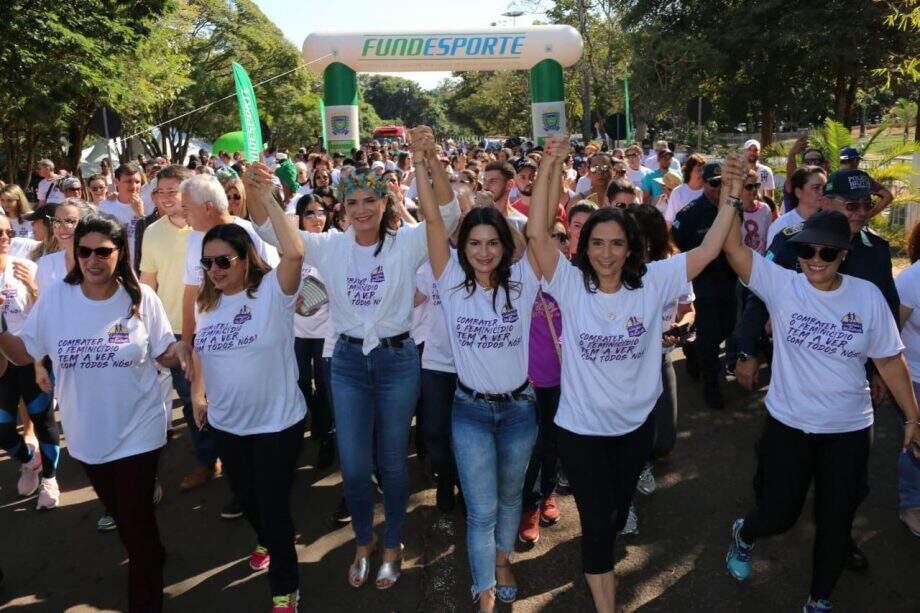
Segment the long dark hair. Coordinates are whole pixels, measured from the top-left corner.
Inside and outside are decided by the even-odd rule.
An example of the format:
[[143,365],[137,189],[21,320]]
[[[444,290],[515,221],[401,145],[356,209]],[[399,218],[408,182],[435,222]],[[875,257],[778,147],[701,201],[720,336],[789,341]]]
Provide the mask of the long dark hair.
[[796,169],[790,177],[790,183],[791,191],[789,192],[792,208],[798,207],[799,199],[795,193],[795,189],[803,189],[811,177],[816,174],[826,174],[826,172],[821,166],[804,166]]
[[656,261],[665,259],[676,253],[677,249],[672,242],[665,218],[655,206],[648,204],[632,206],[626,212],[635,219],[640,233],[645,240],[647,261]]
[[128,313],[128,317],[140,317],[141,291],[138,279],[130,263],[130,256],[126,228],[113,216],[101,213],[92,213],[80,219],[74,231],[73,254],[76,263],[64,278],[64,282],[73,285],[79,285],[85,280],[77,253],[81,238],[90,233],[97,233],[109,238],[117,248],[117,259],[114,274],[116,280],[129,295],[131,303]]
[[621,274],[622,283],[628,290],[642,288],[642,278],[646,272],[645,257],[646,250],[645,243],[635,219],[619,208],[603,208],[597,210],[588,218],[581,231],[575,256],[572,260],[583,273],[583,279],[586,290],[590,293],[596,293],[599,286],[599,278],[588,257],[589,241],[596,226],[601,223],[614,222],[620,226],[626,236],[627,246],[630,252],[624,263]]
[[501,258],[497,266],[489,275],[493,293],[492,301],[493,309],[497,312],[497,304],[499,288],[503,289],[505,293],[505,307],[511,309],[511,291],[520,292],[519,283],[510,281],[515,245],[510,227],[505,217],[495,207],[475,207],[466,214],[460,226],[457,244],[457,251],[459,263],[465,274],[464,282],[456,287],[464,287],[471,297],[476,291],[475,271],[466,256],[465,249],[472,229],[479,225],[485,225],[493,227],[497,234],[503,250]]
[[322,232],[326,232],[332,225],[332,220],[333,216],[332,212],[327,210],[324,202],[314,194],[305,194],[300,197],[296,203],[295,209],[298,220],[298,230],[302,229],[301,223],[304,215],[307,211],[307,207],[316,202],[326,214],[325,221]]
[[[202,242],[202,255],[206,246],[210,241],[221,240],[229,245],[238,258],[245,261],[247,267],[245,281],[246,293],[249,298],[253,298],[260,285],[265,274],[271,270],[270,266],[262,260],[257,251],[251,237],[240,225],[230,223],[217,225],[206,233]],[[219,304],[222,292],[213,285],[205,270],[197,301],[200,312],[205,312],[214,308]]]

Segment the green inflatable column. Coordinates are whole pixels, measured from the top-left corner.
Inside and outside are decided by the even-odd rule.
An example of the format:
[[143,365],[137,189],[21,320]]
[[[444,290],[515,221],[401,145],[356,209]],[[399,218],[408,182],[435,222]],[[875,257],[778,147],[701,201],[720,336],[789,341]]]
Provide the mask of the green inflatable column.
[[326,149],[332,153],[339,152],[348,157],[352,149],[359,147],[359,129],[357,77],[355,71],[341,63],[334,62],[324,70],[324,98]]
[[542,146],[548,136],[565,132],[566,128],[566,121],[564,103],[564,96],[563,73],[561,65],[553,59],[546,59],[535,65],[531,70],[532,118],[533,135],[535,144]]

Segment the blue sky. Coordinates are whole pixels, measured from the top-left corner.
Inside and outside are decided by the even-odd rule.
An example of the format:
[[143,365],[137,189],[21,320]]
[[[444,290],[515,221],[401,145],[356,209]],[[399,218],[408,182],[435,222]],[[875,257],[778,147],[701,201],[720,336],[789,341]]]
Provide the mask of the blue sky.
[[[526,9],[534,4],[532,0],[516,3],[512,0],[464,0],[460,2],[448,0],[311,0],[254,0],[260,9],[280,28],[286,37],[300,49],[306,36],[312,32],[358,31],[373,29],[395,29],[488,28],[493,21],[503,25],[524,25],[532,23],[540,15],[526,14],[513,23],[511,19],[501,16],[510,9]],[[414,73],[391,73],[413,79],[426,89],[434,88],[443,78],[450,76],[450,72],[418,72]]]

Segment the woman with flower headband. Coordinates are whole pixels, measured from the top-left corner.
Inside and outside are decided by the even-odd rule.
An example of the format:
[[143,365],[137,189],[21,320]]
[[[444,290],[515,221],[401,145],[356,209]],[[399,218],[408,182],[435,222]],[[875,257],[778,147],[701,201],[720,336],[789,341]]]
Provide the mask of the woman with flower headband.
[[[425,223],[392,229],[394,211],[386,206],[387,186],[375,173],[355,171],[340,179],[339,191],[349,225],[344,233],[300,233],[305,249],[305,261],[320,272],[329,292],[331,321],[337,338],[331,365],[332,398],[345,495],[357,541],[357,552],[347,574],[349,584],[356,588],[363,586],[369,574],[369,558],[377,544],[373,529],[374,488],[371,479],[376,436],[377,464],[383,483],[386,524],[383,537],[383,562],[376,578],[377,589],[390,589],[400,577],[403,535],[409,491],[407,455],[410,423],[418,395],[419,367],[417,349],[409,334],[417,270],[427,258]],[[459,218],[459,207],[449,187],[436,193],[446,225],[452,232]],[[250,213],[262,237],[277,245],[276,234],[261,202],[249,202]]]

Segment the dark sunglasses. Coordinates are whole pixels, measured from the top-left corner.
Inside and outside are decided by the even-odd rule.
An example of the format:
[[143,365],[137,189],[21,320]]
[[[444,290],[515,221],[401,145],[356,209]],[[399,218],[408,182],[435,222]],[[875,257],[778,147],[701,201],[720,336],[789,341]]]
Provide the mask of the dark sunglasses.
[[821,165],[824,163],[824,159],[820,157],[813,157],[809,158],[804,158],[803,160],[806,165]]
[[816,254],[825,262],[829,263],[835,261],[841,251],[840,249],[825,247],[816,248],[809,244],[801,243],[796,243],[795,250],[798,258],[806,260],[811,260]]
[[92,248],[84,246],[77,246],[76,251],[77,257],[81,259],[88,259],[94,254],[101,259],[109,259],[117,249],[113,247],[102,247]]
[[713,188],[717,188],[721,187],[722,183],[722,179],[715,179],[707,181],[708,185]]
[[234,195],[229,195],[227,196],[228,200],[231,200],[238,201],[242,199],[242,196],[238,194]]
[[761,184],[759,183],[755,183],[751,184],[745,184],[744,189],[748,191],[752,191],[757,189],[759,188]]
[[0,230],[0,234],[2,234],[11,239],[15,238],[17,235],[16,231],[12,229],[6,229],[4,230]]
[[632,203],[629,203],[617,201],[612,203],[612,206],[616,208],[625,209],[630,207],[633,206]]
[[64,191],[69,192],[80,192],[82,188],[80,187],[69,187],[64,190]]
[[846,202],[844,205],[847,211],[852,213],[857,212],[861,209],[865,211],[870,211],[875,206],[871,201],[854,201]]
[[552,233],[551,237],[557,240],[564,245],[568,244],[569,240],[568,234],[560,232]]
[[203,257],[199,260],[202,266],[205,270],[210,270],[215,263],[219,269],[225,270],[229,269],[233,261],[239,259],[237,255],[232,257],[221,255],[222,256],[210,257]]

